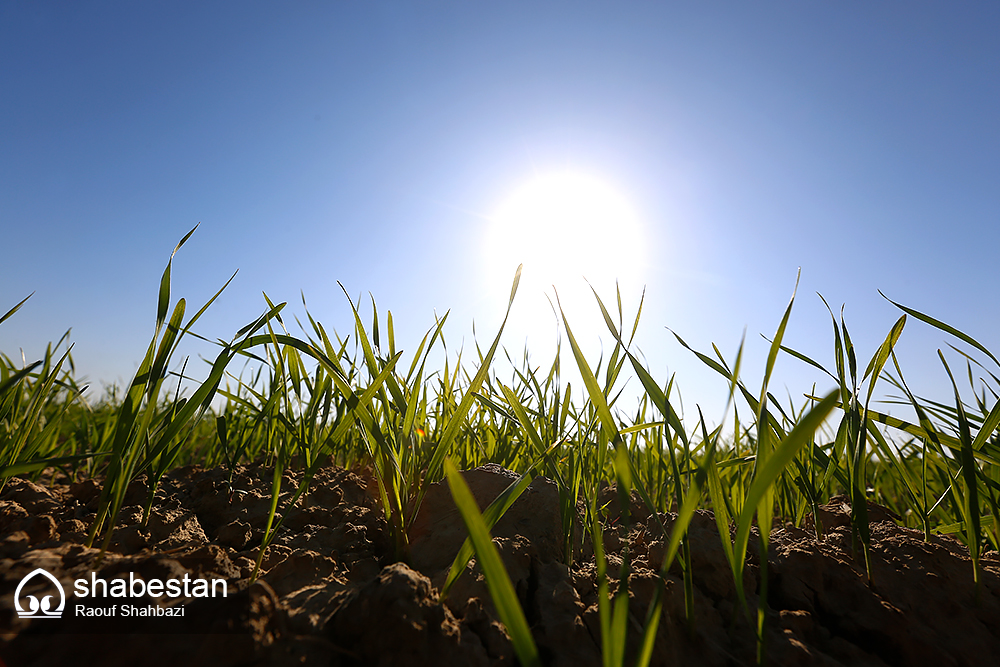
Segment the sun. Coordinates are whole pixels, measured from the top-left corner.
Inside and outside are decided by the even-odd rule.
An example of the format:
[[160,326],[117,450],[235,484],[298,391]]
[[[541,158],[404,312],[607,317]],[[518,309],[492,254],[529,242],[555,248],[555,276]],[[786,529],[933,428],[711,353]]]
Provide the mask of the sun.
[[520,310],[540,333],[547,331],[551,339],[556,329],[551,305],[556,291],[576,334],[573,316],[579,317],[583,308],[600,314],[588,283],[594,287],[610,308],[617,282],[624,290],[641,290],[645,242],[637,214],[628,200],[605,179],[579,171],[561,171],[539,175],[519,185],[500,204],[492,216],[485,242],[485,271],[492,295],[508,294],[516,266],[524,264],[517,300],[522,302]]

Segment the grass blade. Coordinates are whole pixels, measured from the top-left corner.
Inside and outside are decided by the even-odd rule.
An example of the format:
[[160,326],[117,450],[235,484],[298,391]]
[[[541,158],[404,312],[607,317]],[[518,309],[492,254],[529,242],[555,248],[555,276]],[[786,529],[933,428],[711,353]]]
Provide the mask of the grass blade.
[[444,459],[444,469],[453,498],[465,524],[494,605],[510,637],[520,663],[525,667],[542,667],[540,657],[512,583],[470,490],[459,472],[449,458]]

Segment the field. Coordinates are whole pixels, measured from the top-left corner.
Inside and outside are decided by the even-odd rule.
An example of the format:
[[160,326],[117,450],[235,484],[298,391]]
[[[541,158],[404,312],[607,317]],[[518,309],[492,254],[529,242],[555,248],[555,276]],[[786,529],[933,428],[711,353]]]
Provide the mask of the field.
[[[189,317],[183,298],[172,303],[170,263],[161,280],[155,334],[132,383],[93,405],[84,400],[63,339],[35,364],[0,358],[0,655],[9,664],[132,664],[139,659],[157,664],[629,664],[977,664],[1000,651],[1000,408],[997,358],[973,337],[899,303],[900,317],[876,350],[855,350],[847,327],[831,312],[833,369],[782,345],[795,297],[778,321],[763,377],[749,384],[740,374],[742,347],[732,358],[693,350],[709,372],[725,376],[734,413],[683,421],[673,405],[674,377],[655,377],[630,345],[641,318],[594,297],[616,346],[605,360],[585,360],[564,316],[564,352],[546,368],[498,371],[501,330],[469,359],[447,359],[442,369],[427,366],[442,340],[446,317],[435,323],[414,351],[397,351],[391,316],[355,305],[352,331],[342,338],[308,316],[301,334],[289,334],[282,302],[220,343],[208,374],[177,389],[183,366],[173,353],[214,299]],[[223,601],[186,597],[185,624],[165,633],[156,618],[29,620],[18,618],[13,603],[19,580],[39,566],[66,581],[95,572],[108,579],[132,571],[147,581],[169,573],[225,579],[234,593]],[[893,351],[906,325],[936,327],[953,338],[962,368],[939,357],[952,380],[950,404],[911,394]],[[790,355],[827,373],[837,390],[784,406],[767,389],[778,356]],[[628,415],[615,406],[624,376],[635,377],[645,393]],[[904,420],[876,409],[887,391],[914,415]],[[562,386],[559,368],[567,362],[579,369],[584,387]]]

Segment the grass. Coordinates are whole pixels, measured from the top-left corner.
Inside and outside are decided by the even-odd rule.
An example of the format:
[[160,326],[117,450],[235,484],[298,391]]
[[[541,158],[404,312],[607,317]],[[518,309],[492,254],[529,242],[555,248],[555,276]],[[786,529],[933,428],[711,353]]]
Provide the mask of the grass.
[[[173,467],[191,463],[235,469],[239,464],[262,459],[274,465],[273,499],[259,551],[261,560],[289,508],[307,493],[312,476],[326,463],[371,468],[380,504],[392,532],[396,559],[407,559],[409,532],[429,484],[447,479],[471,536],[455,559],[443,596],[474,554],[522,664],[538,664],[538,653],[518,601],[487,534],[536,474],[552,478],[559,489],[565,563],[573,565],[574,524],[579,506],[596,550],[603,664],[648,664],[661,614],[666,572],[676,558],[682,565],[687,622],[694,624],[693,570],[686,530],[695,508],[712,508],[740,602],[737,613],[751,614],[742,585],[754,525],[764,556],[775,519],[797,523],[833,494],[850,495],[857,559],[870,572],[866,500],[886,505],[929,539],[933,532],[956,534],[967,545],[972,561],[969,591],[978,596],[980,553],[1000,547],[1000,383],[997,358],[974,338],[921,312],[890,301],[902,313],[862,371],[845,321],[833,315],[832,369],[784,345],[783,337],[795,300],[794,291],[772,340],[763,378],[750,385],[741,376],[742,344],[731,367],[717,347],[708,355],[679,342],[730,385],[727,407],[719,420],[684,423],[673,404],[675,377],[657,378],[632,345],[643,307],[626,320],[619,293],[611,311],[595,292],[595,302],[615,343],[611,354],[594,364],[581,353],[568,318],[557,303],[571,358],[584,382],[580,389],[561,382],[562,347],[546,369],[529,367],[526,354],[502,379],[495,367],[506,318],[488,347],[448,356],[444,330],[447,315],[435,321],[411,354],[397,349],[391,312],[381,316],[373,299],[368,320],[357,303],[345,335],[328,330],[308,313],[295,336],[284,327],[285,303],[265,302],[261,316],[221,342],[203,380],[193,381],[192,363],[174,358],[179,344],[226,285],[189,319],[184,299],[171,302],[171,257],[161,279],[153,336],[132,383],[91,404],[76,379],[67,336],[47,348],[44,358],[30,363],[0,354],[0,484],[16,474],[38,479],[55,466],[73,477],[101,477],[104,483],[88,542],[107,549],[128,484],[142,474],[149,480],[146,518],[159,480]],[[616,595],[611,596],[602,536],[607,526],[598,498],[608,483],[617,487],[625,525],[633,492],[653,513],[678,512],[669,531],[661,524],[666,548],[659,587],[642,623],[639,654],[627,657],[629,552],[623,551]],[[961,383],[943,353],[937,352],[954,389],[951,403],[919,398],[907,386],[894,349],[909,319],[939,329],[954,339],[965,370]],[[807,387],[798,404],[781,405],[768,389],[773,367],[781,356],[820,369],[834,388],[823,396]],[[493,461],[522,475],[481,515],[457,472]],[[766,662],[767,575],[758,578],[756,621],[759,663]],[[624,378],[634,374],[643,390],[637,408],[629,415],[617,406]],[[282,472],[293,464],[306,471],[287,505],[278,504]],[[913,410],[909,420],[876,410],[877,383],[894,392],[886,402]],[[427,367],[433,350],[445,349],[443,368]],[[506,314],[517,295],[519,272],[514,277]],[[26,298],[0,317],[0,326],[24,304]]]

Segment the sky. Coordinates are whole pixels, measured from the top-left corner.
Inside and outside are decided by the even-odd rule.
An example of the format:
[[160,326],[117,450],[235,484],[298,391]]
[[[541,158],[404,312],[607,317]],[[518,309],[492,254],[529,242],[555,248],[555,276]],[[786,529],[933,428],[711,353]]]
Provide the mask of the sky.
[[[199,222],[201,226],[173,259],[173,292],[194,312],[238,270],[238,275],[194,329],[208,339],[228,339],[265,309],[264,296],[287,303],[285,323],[294,335],[305,311],[344,336],[352,331],[349,297],[393,314],[397,347],[411,352],[439,315],[450,312],[445,331],[449,354],[491,343],[503,317],[516,265],[526,264],[502,344],[517,358],[527,347],[532,366],[549,367],[559,329],[545,293],[554,282],[569,323],[593,364],[612,347],[585,277],[611,307],[618,279],[627,319],[645,294],[635,349],[660,383],[674,375],[687,409],[721,410],[727,384],[675,341],[672,331],[709,354],[713,344],[731,361],[746,331],[743,379],[759,388],[768,346],[802,271],[785,343],[833,368],[832,317],[817,294],[845,317],[863,364],[902,313],[878,293],[963,329],[991,350],[1000,350],[1000,313],[993,298],[1000,280],[1000,7],[994,3],[863,2],[206,2],[5,2],[0,10],[0,314],[33,292],[23,308],[0,326],[0,353],[30,362],[70,328],[77,374],[91,380],[91,397],[130,380],[154,331],[158,281],[176,243]],[[947,398],[951,388],[935,351],[957,341],[911,318],[897,347],[906,377],[916,393]],[[787,355],[779,359],[771,389],[782,399],[832,387],[830,379]],[[215,358],[212,346],[190,347],[184,353]],[[563,334],[565,377],[572,363]]]

